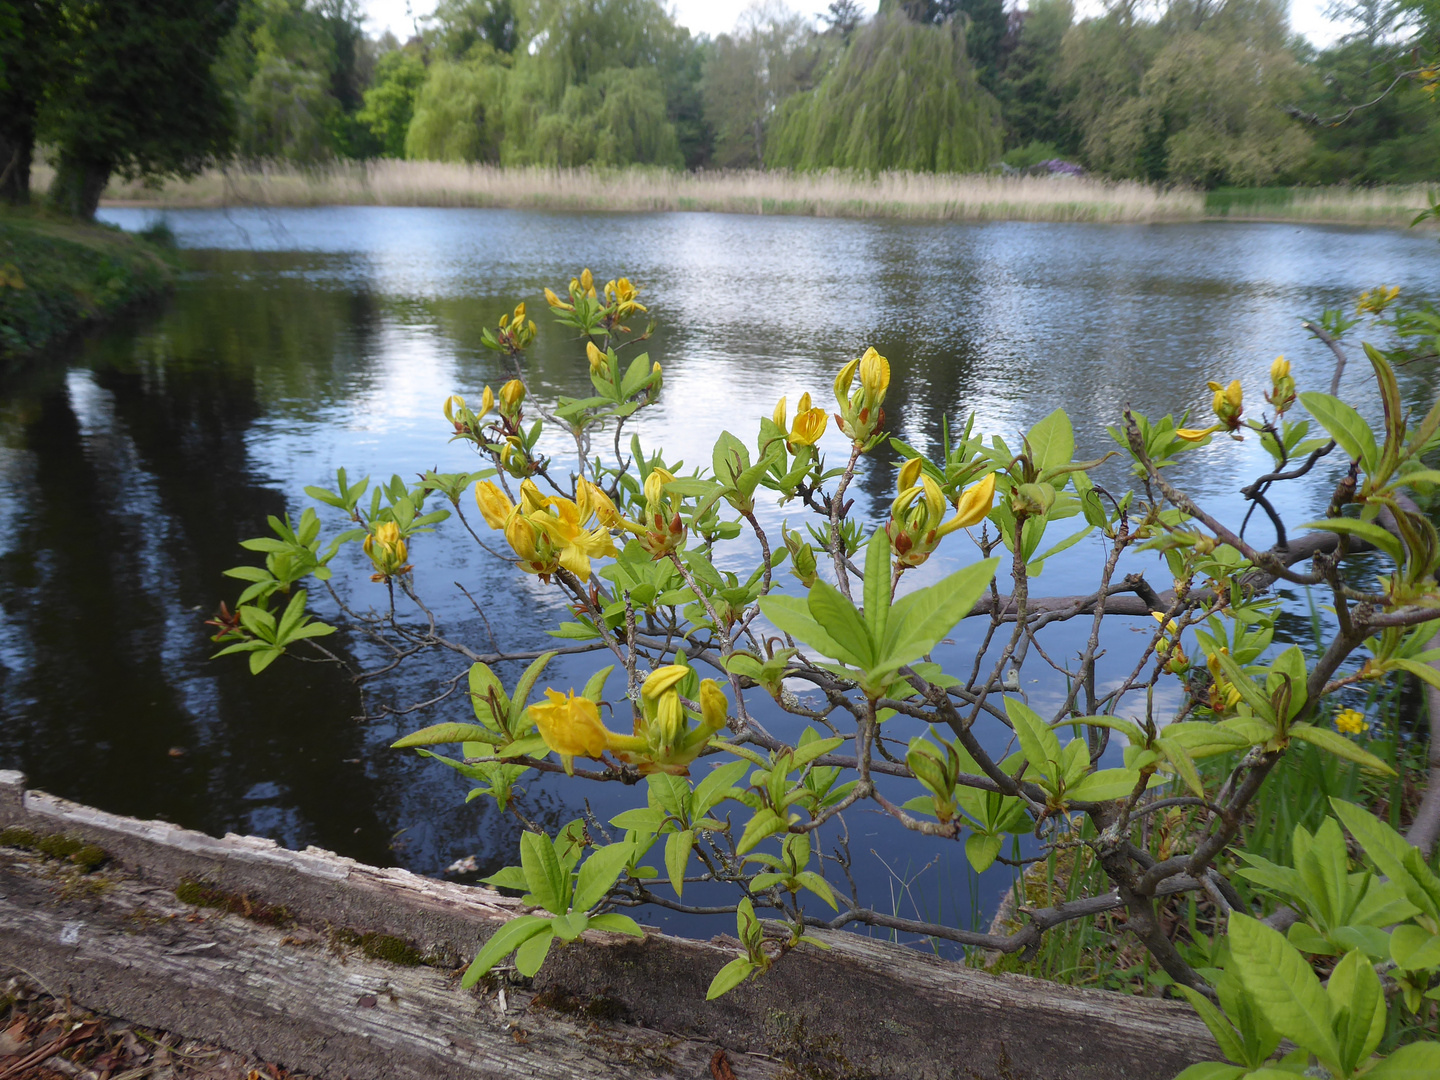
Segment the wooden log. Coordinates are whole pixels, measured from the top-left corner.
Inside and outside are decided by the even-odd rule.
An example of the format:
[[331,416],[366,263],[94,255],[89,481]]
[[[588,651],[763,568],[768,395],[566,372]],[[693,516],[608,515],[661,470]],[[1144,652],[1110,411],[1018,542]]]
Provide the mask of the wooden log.
[[[707,1004],[708,981],[735,954],[733,943],[692,941],[649,932],[643,941],[596,932],[552,954],[537,978],[513,986],[496,979],[470,993],[458,989],[458,972],[490,933],[525,908],[490,890],[427,879],[403,870],[366,866],[314,848],[294,853],[255,837],[213,838],[165,823],[124,818],[25,789],[22,776],[0,771],[0,826],[68,836],[103,847],[113,860],[96,874],[12,851],[0,863],[0,959],[90,1009],[211,1041],[323,1077],[564,1077],[673,1075],[708,1078],[710,1057],[723,1048],[739,1080],[777,1075],[920,1080],[1168,1080],[1192,1062],[1220,1056],[1208,1033],[1186,1005],[987,973],[850,933],[826,933],[827,953],[805,945],[785,956],[767,975]],[[404,944],[401,959],[424,957],[430,966],[406,966],[377,959],[376,934]],[[188,881],[183,892],[260,918],[183,905],[174,890]]]

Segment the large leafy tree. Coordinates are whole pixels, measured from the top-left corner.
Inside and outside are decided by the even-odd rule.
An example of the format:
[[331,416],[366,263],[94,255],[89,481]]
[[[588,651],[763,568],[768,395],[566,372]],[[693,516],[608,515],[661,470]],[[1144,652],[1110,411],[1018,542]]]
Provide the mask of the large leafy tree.
[[0,200],[13,204],[24,204],[29,198],[31,161],[36,138],[37,118],[60,30],[60,8],[56,0],[0,0]]
[[969,171],[984,168],[999,155],[1002,139],[999,103],[980,86],[965,48],[964,32],[958,24],[922,25],[897,14],[882,14],[855,34],[852,43],[812,91],[795,95],[783,106],[769,143],[770,163],[802,169],[844,168],[864,170]]
[[61,210],[83,218],[92,218],[101,194],[112,173],[129,177],[191,174],[228,148],[233,114],[212,70],[220,44],[236,18],[236,2],[227,0],[61,0],[62,33],[42,114],[45,135],[58,149],[57,171],[50,199]]

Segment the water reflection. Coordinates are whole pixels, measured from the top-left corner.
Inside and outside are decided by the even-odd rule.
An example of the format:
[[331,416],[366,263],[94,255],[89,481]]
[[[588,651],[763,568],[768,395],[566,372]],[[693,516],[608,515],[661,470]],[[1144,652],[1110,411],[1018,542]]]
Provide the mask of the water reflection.
[[[333,666],[282,661],[257,680],[237,661],[214,661],[202,618],[237,591],[220,573],[245,559],[235,541],[264,532],[266,515],[299,511],[303,486],[327,482],[341,464],[353,477],[469,467],[438,416],[441,399],[507,379],[506,366],[480,346],[480,328],[524,297],[542,326],[529,362],[544,395],[588,393],[575,345],[542,314],[539,292],[587,266],[637,278],[661,327],[647,347],[665,366],[666,394],[641,427],[648,444],[700,465],[722,426],[752,441],[754,418],[808,389],[824,403],[837,365],[872,343],[891,358],[890,428],[916,446],[938,448],[944,419],[977,412],[979,427],[1010,438],[1061,403],[1075,418],[1079,453],[1097,457],[1112,445],[1105,429],[1126,402],[1151,413],[1207,407],[1206,378],[1238,377],[1258,389],[1276,352],[1289,356],[1302,387],[1328,379],[1330,358],[1297,323],[1379,281],[1430,292],[1440,263],[1434,238],[1397,232],[1265,225],[1145,227],[1027,225],[943,226],[675,214],[596,216],[489,211],[353,209],[171,213],[191,269],[165,308],[85,340],[53,360],[6,374],[0,396],[0,669],[0,766],[23,768],[40,787],[129,815],[160,816],[212,832],[249,831],[432,873],[468,853],[490,868],[512,851],[517,827],[484,801],[463,805],[467,782],[432,764],[384,749],[397,732],[463,714],[454,700],[426,713],[361,725],[359,691]],[[483,643],[487,633],[458,582],[484,610],[507,645],[540,648],[561,609],[554,594],[489,562],[451,528],[416,542],[419,586],[456,637]],[[998,868],[976,886],[958,852],[945,852],[907,895],[898,883],[930,863],[935,851],[872,814],[851,815],[852,848],[867,900],[885,910],[970,922],[973,904],[989,909],[1009,872]],[[1261,461],[1259,446],[1223,442],[1192,455],[1183,483],[1224,506]],[[628,804],[632,792],[575,788],[547,777],[531,785],[551,826],[569,819],[585,795],[602,818]],[[442,684],[455,665],[436,658],[371,689],[369,705],[405,705]],[[856,511],[872,523],[883,517],[895,484],[894,466],[880,455],[858,477]],[[337,594],[362,607],[381,601],[354,551],[336,576]],[[1040,582],[1050,593],[1089,591],[1082,560],[1050,564]],[[967,669],[982,630],[961,626],[936,658]],[[1323,510],[1322,483],[1282,494],[1282,511],[1305,516]],[[1365,370],[1350,369],[1346,392],[1372,415],[1379,409]],[[1027,668],[1023,691],[1042,709],[1064,690]],[[557,660],[550,681],[581,683],[593,664],[585,657]],[[1138,649],[1140,636],[1117,624],[1108,647],[1117,663]],[[1429,373],[1404,372],[1406,394],[1416,404],[1434,396]],[[1057,657],[1078,648],[1082,628],[1056,627],[1049,645]],[[935,580],[952,567],[938,557],[914,574],[916,585]],[[1113,461],[1096,472],[1100,482],[1123,488],[1125,472]],[[109,220],[138,228],[147,213],[112,209]],[[336,640],[346,654],[375,659],[365,641]],[[799,511],[766,507],[768,530]],[[844,454],[833,433],[821,447],[833,458]],[[794,731],[790,718],[766,714],[780,731]]]

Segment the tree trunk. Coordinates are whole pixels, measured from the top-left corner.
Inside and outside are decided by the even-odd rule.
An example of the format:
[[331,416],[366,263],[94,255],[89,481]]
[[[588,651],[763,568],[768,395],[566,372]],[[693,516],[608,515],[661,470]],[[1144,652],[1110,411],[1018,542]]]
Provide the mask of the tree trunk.
[[33,127],[0,130],[0,201],[17,206],[29,204],[31,163],[34,143]]
[[49,202],[56,210],[82,220],[93,220],[101,196],[114,168],[109,160],[99,160],[63,151],[49,195]]

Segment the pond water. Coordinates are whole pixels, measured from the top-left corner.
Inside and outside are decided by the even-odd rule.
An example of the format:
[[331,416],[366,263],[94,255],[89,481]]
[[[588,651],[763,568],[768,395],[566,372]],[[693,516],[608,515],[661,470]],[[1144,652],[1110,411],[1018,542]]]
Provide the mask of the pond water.
[[[162,818],[213,833],[248,832],[431,874],[470,854],[486,872],[514,858],[516,825],[485,802],[463,804],[469,781],[388,745],[398,733],[465,714],[462,701],[384,721],[362,722],[359,692],[337,668],[283,659],[257,679],[239,658],[215,660],[204,619],[240,588],[220,572],[252,559],[236,541],[265,532],[265,517],[310,505],[301,490],[345,467],[352,478],[473,468],[463,444],[451,444],[439,406],[452,391],[472,397],[509,377],[479,331],[523,298],[541,327],[528,362],[541,395],[589,394],[583,352],[549,320],[539,293],[589,266],[601,277],[630,275],[661,324],[648,349],[665,367],[665,394],[637,428],[647,444],[699,465],[722,427],[753,443],[758,418],[808,389],[824,405],[837,367],[872,344],[892,361],[888,427],[922,449],[938,447],[944,418],[976,413],[978,429],[1008,438],[1062,405],[1074,417],[1079,456],[1096,458],[1112,445],[1105,431],[1127,403],[1149,414],[1208,409],[1207,379],[1241,378],[1254,408],[1275,354],[1289,356],[1302,389],[1328,383],[1332,360],[1299,324],[1381,282],[1432,295],[1440,278],[1440,247],[1428,233],[1256,224],[1147,226],[905,224],[699,214],[587,215],[483,210],[326,208],[168,212],[189,269],[164,306],[71,344],[55,357],[3,375],[0,408],[0,767],[24,769],[33,785],[123,814]],[[970,925],[991,912],[1011,872],[998,866],[976,882],[957,846],[941,851],[872,813],[850,814],[850,843],[863,899],[882,910]],[[453,634],[484,647],[486,633],[455,583],[464,584],[507,647],[541,648],[564,611],[557,594],[500,567],[467,541],[454,522],[414,544],[418,584]],[[1259,445],[1222,440],[1187,457],[1180,482],[1225,511],[1263,462]],[[586,797],[602,819],[631,804],[637,793],[543,777],[529,783],[530,805],[552,829],[573,817]],[[865,522],[882,521],[895,488],[893,454],[866,458],[853,491]],[[435,660],[373,686],[371,704],[420,701],[456,668]],[[1039,581],[1048,594],[1090,591],[1085,544],[1071,560],[1055,560]],[[361,607],[381,602],[357,551],[346,549],[336,583]],[[1320,513],[1331,468],[1313,484],[1280,495],[1294,522]],[[1349,368],[1343,393],[1371,415],[1379,409],[1367,365]],[[982,628],[961,626],[935,658],[968,667]],[[1024,669],[1024,691],[1038,707],[1064,690],[1035,660]],[[696,922],[653,911],[646,918],[683,934],[733,929],[731,917]],[[598,660],[584,656],[555,662],[547,682],[578,686]],[[913,577],[932,582],[969,556],[958,538]],[[1117,619],[1107,642],[1118,665],[1141,640]],[[1434,400],[1431,373],[1402,373],[1412,404]],[[147,210],[105,209],[103,219],[133,230],[154,219]],[[1051,656],[1073,653],[1083,629],[1058,627]],[[1126,472],[1111,461],[1095,477],[1123,491]],[[766,527],[802,516],[794,506],[765,510]],[[362,644],[342,634],[330,640],[366,659]],[[844,461],[832,429],[823,448]]]

